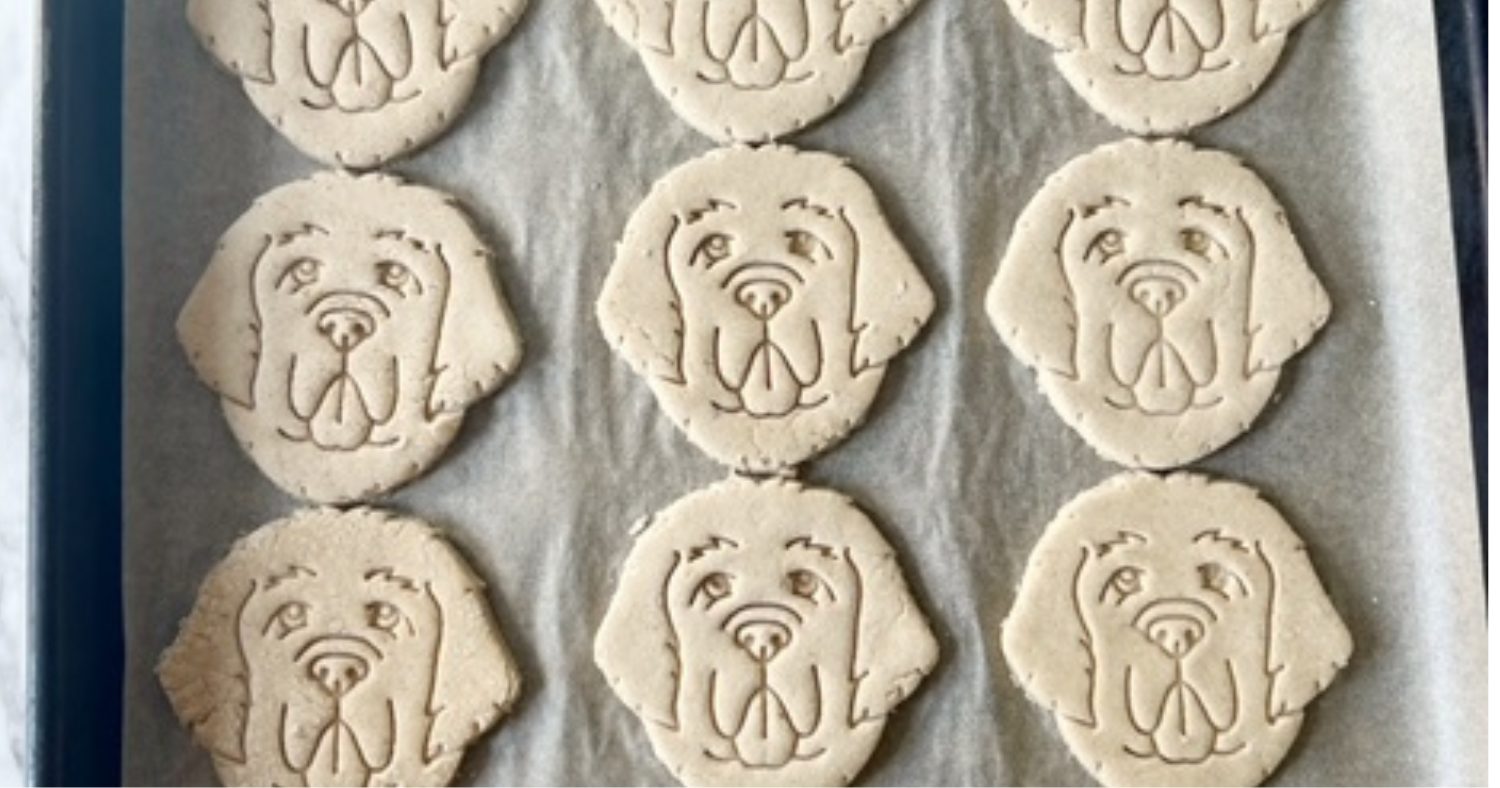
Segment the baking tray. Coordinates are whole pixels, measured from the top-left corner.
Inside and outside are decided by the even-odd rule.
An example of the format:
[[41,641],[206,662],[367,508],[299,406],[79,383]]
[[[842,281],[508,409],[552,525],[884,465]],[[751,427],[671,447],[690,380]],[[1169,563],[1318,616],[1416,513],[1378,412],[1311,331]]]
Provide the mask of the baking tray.
[[[76,0],[55,0],[44,7],[45,35],[37,326],[38,337],[34,554],[36,585],[33,618],[31,777],[41,784],[114,784],[120,781],[125,656],[122,617],[122,271],[122,41],[125,5]],[[1412,261],[1413,265],[1457,266],[1472,403],[1485,403],[1485,320],[1483,203],[1483,102],[1482,7],[1474,2],[1437,1],[1455,253],[1453,260]],[[827,474],[838,488],[854,491],[890,532],[900,533],[900,523],[885,522],[895,506],[841,475],[836,465]],[[1031,715],[1032,728],[1012,730],[1014,747],[1048,744],[1054,736],[1041,715]],[[968,351],[985,355],[993,369],[1010,361],[991,335],[968,344]],[[922,735],[898,715],[890,747],[914,748]],[[1312,712],[1322,731],[1344,723],[1326,701]],[[906,552],[907,571],[934,584],[942,567],[921,566]],[[1384,645],[1363,636],[1355,623],[1362,657],[1377,659]],[[1341,597],[1346,618],[1369,613],[1367,601]],[[1438,771],[1432,773],[1456,782],[1483,781],[1473,771]],[[891,776],[886,762],[903,756],[884,754],[872,766],[872,777]],[[1016,704],[1019,694],[1007,686],[987,702]],[[998,620],[984,619],[971,636],[989,640]],[[612,229],[621,225],[628,205],[600,220]],[[1313,372],[1291,375],[1283,389],[1295,392]],[[1488,464],[1482,439],[1471,446],[1477,467]],[[1476,435],[1482,435],[1483,407],[1470,409]],[[953,630],[942,612],[928,605],[940,629]],[[903,210],[888,188],[883,190],[888,209]],[[666,501],[634,501],[637,514]],[[986,283],[991,270],[977,263],[973,276]],[[1314,746],[1305,741],[1292,752],[1294,762]],[[660,774],[644,764],[636,779],[651,779]],[[511,735],[519,719],[503,725],[499,737]],[[881,171],[873,166],[865,171],[880,187]],[[988,644],[977,652],[988,661],[996,657]],[[916,352],[939,353],[930,339]],[[1287,771],[1282,778],[1310,777],[1306,771]],[[1295,222],[1313,223],[1293,206]],[[163,338],[164,353],[175,354],[170,338]],[[1442,752],[1418,752],[1412,757],[1441,757]],[[612,38],[599,37],[600,46],[618,46]],[[1034,534],[1039,522],[1028,522],[1023,533]],[[242,101],[225,78],[225,92]],[[524,640],[529,633],[513,630],[511,638]],[[1297,522],[1305,535],[1317,526]],[[595,779],[621,779],[627,775],[596,775]],[[1061,778],[1075,778],[1077,771],[1060,771]],[[1050,514],[1038,506],[1033,520]],[[875,64],[865,80],[879,78]],[[1329,558],[1314,556],[1326,570]]]

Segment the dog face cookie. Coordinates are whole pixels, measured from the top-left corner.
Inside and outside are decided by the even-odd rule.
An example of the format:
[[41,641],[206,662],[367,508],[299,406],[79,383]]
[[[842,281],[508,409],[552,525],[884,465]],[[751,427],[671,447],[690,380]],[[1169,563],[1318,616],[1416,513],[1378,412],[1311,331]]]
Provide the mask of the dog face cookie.
[[595,660],[621,699],[642,719],[657,755],[684,783],[694,785],[844,785],[853,779],[875,748],[889,712],[912,692],[937,661],[937,643],[909,593],[893,553],[871,522],[842,496],[781,480],[760,482],[734,478],[680,500],[646,522],[629,557],[595,643]]
[[1303,710],[1332,680],[1353,652],[1350,635],[1322,588],[1302,544],[1278,513],[1247,486],[1182,473],[1166,478],[1134,472],[1120,475],[1069,503],[1046,530],[1027,565],[1015,607],[1003,626],[1002,646],[1013,672],[1031,699],[1053,711],[1071,750],[1106,785],[1255,785],[1268,776],[1286,754],[1301,725]]
[[769,471],[799,463],[843,437],[863,419],[890,359],[911,342],[933,309],[933,295],[884,219],[873,194],[861,178],[836,157],[782,147],[719,149],[676,169],[659,182],[630,219],[597,307],[605,337],[651,386],[665,410],[693,442],[721,462],[752,471]]
[[988,313],[1008,347],[1038,373],[1040,385],[1059,414],[1105,458],[1125,465],[1161,468],[1185,464],[1210,453],[1245,431],[1272,394],[1283,363],[1308,343],[1330,314],[1327,295],[1309,268],[1281,207],[1263,183],[1233,157],[1172,141],[1149,143],[1132,140],[1104,146],[1068,164],[1050,179],[1023,212],[988,295]]
[[1136,134],[1176,134],[1223,116],[1253,96],[1273,69],[1293,28],[1314,11],[1320,0],[1006,0],[1022,27],[1057,50],[1055,59],[1065,77],[1094,108],[1119,127]]
[[491,271],[491,255],[453,199],[434,190],[405,184],[392,176],[326,173],[278,188],[260,198],[224,235],[208,268],[178,318],[178,337],[202,380],[220,395],[231,428],[262,471],[290,493],[319,502],[347,502],[375,496],[416,477],[434,462],[452,438],[468,405],[496,389],[519,361],[520,343]]
[[862,71],[871,46],[904,18],[917,0],[642,0],[596,0],[611,28],[638,52],[658,90],[666,96],[675,111],[693,127],[721,142],[763,142],[803,128],[835,109],[850,94]]
[[241,78],[246,92],[256,108],[302,151],[326,163],[351,168],[371,168],[420,147],[445,130],[461,112],[476,79],[482,57],[509,32],[526,0],[187,0],[187,16],[200,41],[222,65]]
[[447,785],[469,743],[506,713],[519,689],[518,673],[489,611],[482,583],[434,529],[419,521],[369,509],[317,509],[274,522],[241,539],[204,582],[195,606],[159,663],[158,675],[177,715],[209,752],[225,785]]

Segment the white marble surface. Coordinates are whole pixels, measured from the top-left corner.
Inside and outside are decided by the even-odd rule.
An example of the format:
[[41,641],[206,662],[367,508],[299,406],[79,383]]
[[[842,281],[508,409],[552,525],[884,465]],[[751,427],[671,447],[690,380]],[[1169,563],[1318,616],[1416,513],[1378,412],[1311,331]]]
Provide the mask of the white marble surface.
[[29,632],[26,623],[29,570],[27,556],[30,403],[32,196],[37,3],[32,0],[8,0],[0,4],[0,51],[0,424],[6,425],[6,439],[0,441],[0,784],[10,785],[23,783],[26,745],[26,658]]

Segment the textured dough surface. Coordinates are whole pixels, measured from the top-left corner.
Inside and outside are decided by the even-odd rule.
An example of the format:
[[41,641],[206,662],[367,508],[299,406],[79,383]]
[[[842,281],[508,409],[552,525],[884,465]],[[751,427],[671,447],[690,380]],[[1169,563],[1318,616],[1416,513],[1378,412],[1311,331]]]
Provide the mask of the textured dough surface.
[[467,406],[497,389],[520,361],[520,339],[491,270],[494,256],[451,196],[380,174],[354,175],[324,173],[277,188],[263,196],[228,229],[177,320],[178,337],[201,380],[221,397],[224,413],[236,437],[261,470],[288,493],[319,503],[364,501],[414,479],[436,461],[456,433]]
[[610,27],[639,53],[657,90],[666,96],[677,114],[701,132],[721,142],[765,142],[802,129],[836,109],[855,88],[872,46],[906,16],[918,0],[596,0]]
[[210,751],[218,776],[227,785],[447,785],[468,745],[505,715],[520,690],[519,674],[490,611],[482,582],[436,529],[416,519],[361,507],[351,511],[312,508],[268,524],[241,539],[205,579],[194,607],[156,669],[173,709],[199,745]]
[[1181,142],[1129,140],[1105,145],[1074,160],[1050,178],[1022,212],[987,297],[987,313],[1009,349],[1037,373],[1040,386],[1059,415],[1105,458],[1131,467],[1170,468],[1198,460],[1245,432],[1273,394],[1283,364],[1309,343],[1331,313],[1327,293],[1310,269],[1280,204],[1258,177],[1234,157]]
[[372,168],[419,148],[446,130],[461,112],[473,88],[483,56],[507,34],[524,8],[525,0],[187,0],[187,19],[201,42],[223,66],[240,78],[247,94],[260,113],[303,152],[327,164],[358,169]]
[[1068,503],[1047,528],[1028,561],[1014,607],[1002,628],[1002,647],[1012,672],[1033,701],[1051,710],[1072,753],[1105,785],[1255,785],[1267,777],[1286,755],[1301,726],[1304,710],[1328,685],[1353,654],[1350,634],[1324,591],[1301,542],[1277,511],[1245,485],[1184,473],[1164,477],[1138,472],[1120,474]]
[[934,309],[932,292],[887,223],[870,187],[838,157],[780,146],[718,149],[676,168],[658,182],[630,218],[598,303],[598,319],[609,343],[648,382],[664,410],[694,443],[715,459],[739,469],[766,473],[795,465],[830,447],[863,421],[890,360],[914,339]]
[[1056,49],[1055,60],[1068,81],[1093,107],[1115,125],[1136,134],[1177,134],[1220,118],[1250,99],[1269,77],[1293,28],[1314,11],[1320,0],[1006,0],[1021,26]]
[[760,482],[735,477],[683,498],[643,523],[595,641],[595,660],[617,694],[643,722],[659,760],[688,785],[844,785],[851,782],[876,748],[888,714],[915,689],[937,662],[938,646],[902,575],[893,551],[869,520],[843,496],[779,479]]

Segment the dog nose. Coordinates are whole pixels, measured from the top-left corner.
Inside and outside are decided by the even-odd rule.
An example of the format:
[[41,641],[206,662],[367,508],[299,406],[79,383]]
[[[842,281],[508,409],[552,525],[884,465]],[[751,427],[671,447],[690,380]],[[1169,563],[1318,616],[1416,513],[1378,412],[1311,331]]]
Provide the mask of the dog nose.
[[792,637],[791,631],[786,625],[771,621],[751,621],[743,624],[734,630],[734,641],[758,662],[768,662],[788,646]]
[[733,292],[736,302],[762,320],[768,320],[781,310],[790,299],[792,294],[790,287],[779,281],[764,279],[755,279],[742,284]]
[[1186,289],[1183,284],[1173,279],[1162,276],[1148,276],[1140,279],[1130,285],[1128,292],[1130,299],[1157,317],[1164,317],[1174,309],[1186,296]]
[[1170,614],[1148,621],[1146,632],[1148,638],[1170,656],[1179,659],[1185,656],[1203,639],[1205,631],[1204,624],[1196,618],[1183,614]]
[[369,673],[369,664],[362,658],[354,655],[342,653],[333,653],[316,657],[308,663],[307,670],[310,676],[323,687],[328,694],[336,698],[345,695],[366,678]]
[[361,310],[350,308],[335,308],[327,311],[318,316],[316,325],[319,332],[329,340],[339,350],[348,351],[365,341],[375,330],[375,320],[367,313]]

